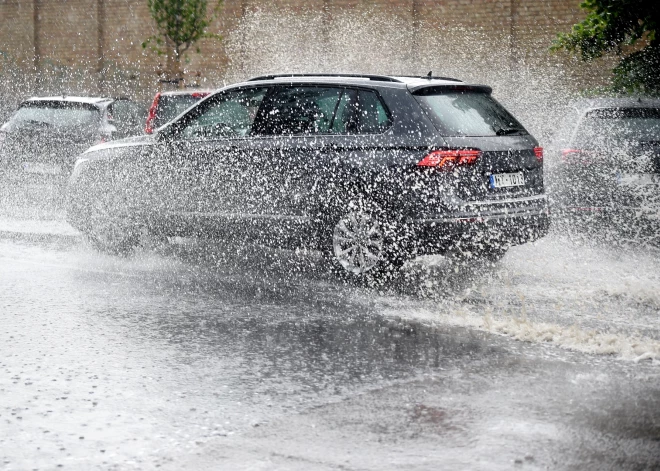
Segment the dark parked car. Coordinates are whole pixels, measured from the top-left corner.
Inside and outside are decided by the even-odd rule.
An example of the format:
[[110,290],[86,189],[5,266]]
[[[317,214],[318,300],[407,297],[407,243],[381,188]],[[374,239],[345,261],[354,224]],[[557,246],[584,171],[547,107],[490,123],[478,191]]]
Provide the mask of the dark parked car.
[[568,219],[587,222],[590,228],[620,229],[631,234],[647,232],[651,235],[657,231],[656,222],[660,213],[660,100],[637,98],[595,99],[577,101],[570,105],[551,145],[548,150],[548,177],[554,212]]
[[400,265],[406,258],[417,254],[442,253],[459,243],[485,254],[500,255],[510,246],[539,238],[547,232],[548,216],[543,183],[543,154],[536,141],[491,95],[491,87],[466,84],[456,79],[379,76],[333,76],[288,75],[259,77],[218,91],[155,134],[94,147],[81,156],[71,177],[68,213],[70,222],[106,250],[125,251],[137,244],[143,231],[169,236],[190,235],[252,240],[284,247],[307,246],[322,250],[338,270],[360,277]]
[[0,172],[10,179],[21,180],[31,177],[44,178],[61,177],[64,182],[73,168],[76,158],[86,149],[98,143],[140,134],[146,112],[142,106],[128,99],[117,98],[65,97],[55,97],[31,98],[23,102],[0,129]]
[[153,101],[148,114],[145,127],[145,132],[149,134],[153,133],[156,129],[173,119],[200,100],[213,92],[209,90],[184,90],[180,91],[158,92]]

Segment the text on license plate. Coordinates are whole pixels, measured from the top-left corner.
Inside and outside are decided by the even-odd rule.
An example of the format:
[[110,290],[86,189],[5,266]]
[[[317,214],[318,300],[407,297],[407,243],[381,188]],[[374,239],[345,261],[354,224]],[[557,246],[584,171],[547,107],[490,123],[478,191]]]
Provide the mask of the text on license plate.
[[500,188],[518,186],[524,186],[524,176],[522,172],[515,172],[517,173],[512,173],[494,174],[490,175],[490,188]]
[[58,175],[62,173],[62,168],[58,165],[41,163],[23,162],[23,170],[28,173]]

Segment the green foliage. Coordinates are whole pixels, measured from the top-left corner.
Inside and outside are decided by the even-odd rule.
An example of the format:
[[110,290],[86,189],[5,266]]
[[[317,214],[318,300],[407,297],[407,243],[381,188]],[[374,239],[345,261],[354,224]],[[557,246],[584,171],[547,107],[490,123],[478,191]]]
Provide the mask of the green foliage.
[[[150,46],[160,54],[172,54],[176,63],[180,62],[182,55],[192,47],[199,40],[205,38],[222,39],[219,35],[210,33],[206,30],[216,18],[223,0],[216,0],[215,5],[209,14],[208,9],[208,0],[148,0],[148,6],[152,17],[156,23],[159,34],[148,38],[142,45],[143,49]],[[199,52],[198,46],[195,51]]]
[[[622,58],[613,71],[614,75],[613,85],[615,90],[640,93],[660,94],[660,74],[657,73],[660,62],[660,39],[655,35],[660,21],[660,0],[584,0],[580,5],[587,13],[587,17],[581,22],[573,26],[571,33],[559,33],[550,50],[564,49],[579,54],[582,60],[589,61],[600,57],[607,53],[614,53]],[[641,47],[645,47],[626,55],[623,50],[624,46]]]

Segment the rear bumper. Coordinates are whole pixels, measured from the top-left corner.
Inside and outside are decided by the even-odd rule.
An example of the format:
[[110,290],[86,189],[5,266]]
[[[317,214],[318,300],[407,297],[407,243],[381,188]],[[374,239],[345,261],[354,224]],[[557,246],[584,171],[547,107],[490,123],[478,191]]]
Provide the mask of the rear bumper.
[[471,203],[449,214],[433,215],[412,220],[410,226],[413,230],[413,238],[417,252],[426,253],[442,252],[457,241],[480,243],[495,241],[509,245],[517,245],[539,239],[548,233],[550,221],[547,197],[543,195],[515,199]]

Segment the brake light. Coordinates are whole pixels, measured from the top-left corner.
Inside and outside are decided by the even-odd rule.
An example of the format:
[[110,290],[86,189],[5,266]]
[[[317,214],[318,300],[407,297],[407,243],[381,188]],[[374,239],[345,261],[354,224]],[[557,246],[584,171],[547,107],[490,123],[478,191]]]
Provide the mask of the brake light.
[[442,150],[434,151],[425,156],[417,165],[420,167],[431,167],[444,170],[451,169],[457,166],[473,165],[481,155],[481,151],[474,149],[463,149],[461,150]]
[[541,162],[543,161],[544,154],[543,149],[542,147],[535,147],[534,149],[534,153],[538,161]]
[[153,126],[153,122],[155,119],[158,105],[161,94],[160,92],[156,94],[152,104],[149,110],[148,116],[146,122],[145,129],[145,133],[150,134],[154,132]]
[[191,95],[192,97],[197,98],[203,98],[209,95],[209,92],[193,92]]

